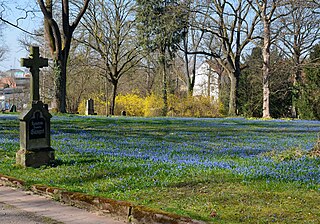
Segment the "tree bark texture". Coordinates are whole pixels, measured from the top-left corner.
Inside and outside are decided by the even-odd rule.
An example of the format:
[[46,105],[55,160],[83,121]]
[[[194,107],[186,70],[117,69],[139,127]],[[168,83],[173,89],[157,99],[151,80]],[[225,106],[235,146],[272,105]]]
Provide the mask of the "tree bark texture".
[[161,57],[160,62],[161,60],[162,74],[163,82],[162,91],[163,105],[162,112],[162,116],[166,116],[168,111],[168,107],[167,84],[167,73],[166,69],[165,50],[160,54],[163,54],[159,57]]
[[112,83],[112,96],[110,106],[110,115],[114,115],[115,113],[115,105],[117,92],[118,84],[118,80],[113,80]]
[[230,116],[234,116],[236,115],[237,107],[237,92],[238,80],[234,74],[229,74],[230,84],[229,102],[229,106],[228,115]]
[[270,91],[269,87],[270,69],[270,47],[271,37],[270,32],[271,34],[270,28],[270,24],[267,19],[268,18],[263,18],[264,26],[264,42],[262,51],[263,57],[263,118],[270,118]]
[[66,65],[63,65],[64,61],[65,60],[55,60],[54,65],[54,85],[55,101],[57,110],[62,113],[66,113],[66,84],[65,86],[66,80]]

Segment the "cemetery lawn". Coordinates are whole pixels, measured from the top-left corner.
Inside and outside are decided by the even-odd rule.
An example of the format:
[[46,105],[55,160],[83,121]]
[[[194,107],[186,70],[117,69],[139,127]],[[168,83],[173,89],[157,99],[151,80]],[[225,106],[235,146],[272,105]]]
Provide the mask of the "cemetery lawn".
[[109,198],[128,201],[133,203],[190,217],[212,223],[320,223],[320,157],[309,151],[314,147],[320,132],[320,121],[280,120],[251,120],[240,118],[212,119],[190,118],[146,118],[82,116],[53,116],[51,126],[52,147],[56,150],[57,166],[53,167],[29,168],[23,169],[15,166],[15,154],[19,147],[19,126],[18,115],[0,115],[0,173],[23,180],[30,184],[42,184]]

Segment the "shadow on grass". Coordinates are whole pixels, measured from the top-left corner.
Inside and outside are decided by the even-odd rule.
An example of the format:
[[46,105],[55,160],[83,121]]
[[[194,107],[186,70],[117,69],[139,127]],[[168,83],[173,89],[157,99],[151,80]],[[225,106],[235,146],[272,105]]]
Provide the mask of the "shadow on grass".
[[67,166],[72,166],[76,164],[90,164],[94,163],[98,161],[98,159],[82,158],[77,158],[77,160],[63,160],[59,158],[55,160],[49,165],[52,167],[56,167],[64,165]]

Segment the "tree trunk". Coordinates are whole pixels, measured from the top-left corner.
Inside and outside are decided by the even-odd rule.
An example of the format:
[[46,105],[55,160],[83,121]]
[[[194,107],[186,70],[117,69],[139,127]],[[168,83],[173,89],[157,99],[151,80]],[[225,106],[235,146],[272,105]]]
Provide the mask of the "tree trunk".
[[163,80],[162,93],[163,105],[162,112],[162,116],[166,116],[168,111],[168,107],[167,90],[167,78],[165,54],[165,50],[162,50],[161,55],[160,61],[162,70],[162,76]]
[[296,102],[298,98],[298,87],[299,89],[297,79],[298,74],[296,73],[298,72],[297,70],[293,76],[292,86],[293,90],[292,88],[292,93],[291,93],[292,95],[291,100],[292,98],[291,107],[291,117],[293,118],[297,118],[298,116],[296,105]]
[[118,81],[116,80],[112,82],[113,87],[112,94],[112,98],[110,104],[110,115],[115,115],[115,107],[116,99],[117,91]]
[[299,98],[299,85],[301,82],[301,72],[302,74],[300,67],[301,62],[300,61],[301,54],[298,47],[296,46],[299,45],[295,42],[297,42],[297,37],[295,37],[294,51],[294,55],[293,55],[295,66],[295,70],[293,75],[292,86],[293,84],[292,96],[292,100],[291,117],[293,118],[297,118],[298,116],[298,112],[296,107],[296,103]]
[[105,112],[108,117],[109,113],[109,106],[108,108],[109,103],[108,102],[109,98],[108,85],[108,80],[106,76],[105,78],[105,97],[106,105]]
[[168,111],[168,107],[167,90],[167,80],[166,67],[164,63],[163,68],[163,72],[162,70],[163,74],[163,97],[162,95],[164,105],[163,108],[162,112],[162,116],[166,116]]
[[269,109],[270,103],[270,98],[269,81],[269,77],[264,74],[263,77],[263,118],[270,118],[270,107]]
[[195,83],[196,73],[197,55],[196,54],[194,57],[194,58],[192,70],[191,77],[189,78],[188,89],[190,96],[193,96],[193,92]]
[[270,91],[269,86],[270,66],[270,37],[270,25],[266,19],[264,21],[264,43],[262,51],[263,57],[263,118],[270,118]]
[[[81,7],[79,13],[74,17],[75,19],[72,23],[68,20],[70,19],[69,12],[69,1],[65,0],[61,1],[62,10],[58,22],[53,18],[52,8],[53,8],[53,0],[37,0],[38,3],[43,15],[44,15],[45,31],[47,39],[49,42],[49,46],[51,50],[51,53],[54,59],[55,75],[54,79],[55,81],[55,100],[57,105],[56,109],[62,113],[66,113],[66,70],[68,57],[73,33],[87,9],[90,0],[83,0],[83,7]],[[62,30],[59,27],[59,23],[61,23]]]
[[66,61],[65,63],[63,59],[59,59],[54,62],[54,79],[55,99],[56,107],[57,111],[62,113],[66,113]]
[[188,32],[187,28],[183,28],[185,29],[184,32],[183,40],[184,54],[186,75],[187,81],[188,91],[188,95],[191,96],[193,95],[193,91],[194,85],[193,78],[190,73],[189,68],[188,48]]
[[237,109],[237,91],[238,81],[235,75],[233,74],[229,74],[230,84],[229,102],[229,108],[228,115],[230,116],[234,116],[238,113],[236,113]]

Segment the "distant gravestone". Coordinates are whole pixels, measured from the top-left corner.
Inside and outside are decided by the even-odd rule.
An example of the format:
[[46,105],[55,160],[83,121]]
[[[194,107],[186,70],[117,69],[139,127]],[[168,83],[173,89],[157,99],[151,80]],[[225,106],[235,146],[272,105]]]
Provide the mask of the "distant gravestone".
[[44,104],[44,109],[48,111],[49,111],[49,107],[48,104]]
[[88,101],[87,99],[86,105],[86,109],[85,114],[88,115],[95,115],[94,110],[94,101],[93,99],[89,99]]
[[54,161],[54,149],[51,148],[50,141],[50,120],[52,116],[48,111],[47,105],[40,101],[39,90],[39,69],[48,66],[48,59],[39,56],[39,47],[31,47],[29,59],[21,58],[21,65],[30,69],[32,75],[31,88],[31,109],[25,110],[20,114],[20,150],[16,154],[16,163],[24,167],[39,167],[43,165],[47,165]]
[[10,109],[10,112],[17,112],[17,108],[16,105],[12,105]]

